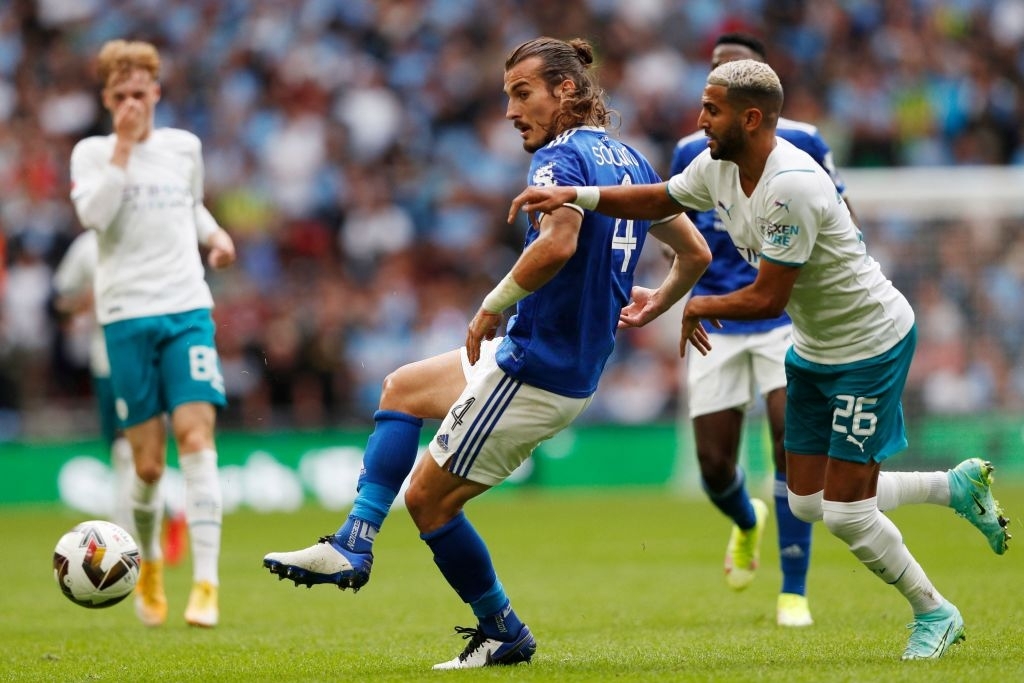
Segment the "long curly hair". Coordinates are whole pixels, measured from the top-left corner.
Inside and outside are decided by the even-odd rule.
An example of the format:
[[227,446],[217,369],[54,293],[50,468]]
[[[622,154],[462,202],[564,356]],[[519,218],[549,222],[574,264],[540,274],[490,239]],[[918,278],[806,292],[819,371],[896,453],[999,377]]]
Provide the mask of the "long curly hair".
[[565,41],[549,37],[539,37],[521,44],[510,53],[505,62],[506,72],[519,63],[533,57],[539,57],[542,63],[540,74],[552,94],[557,86],[566,80],[571,80],[576,87],[572,94],[562,94],[561,109],[554,122],[555,131],[559,132],[582,125],[607,126],[616,113],[606,105],[605,92],[599,85],[593,73],[594,53],[593,47],[585,39],[577,38]]

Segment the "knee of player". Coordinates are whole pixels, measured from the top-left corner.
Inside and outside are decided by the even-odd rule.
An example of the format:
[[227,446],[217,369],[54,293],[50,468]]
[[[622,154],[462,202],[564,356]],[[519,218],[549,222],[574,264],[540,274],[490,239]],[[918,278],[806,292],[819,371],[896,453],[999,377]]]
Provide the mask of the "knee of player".
[[417,528],[423,531],[423,526],[427,521],[430,515],[433,506],[436,502],[425,488],[419,485],[414,477],[405,493],[404,498],[405,506]]
[[735,459],[722,454],[717,454],[710,452],[698,452],[698,458],[702,480],[705,490],[713,496],[724,493],[732,487],[737,484],[737,471]]
[[405,493],[405,501],[406,507],[413,521],[420,533],[429,533],[435,531],[443,526],[461,511],[461,506],[452,505],[450,497],[445,496],[424,486],[418,485],[414,477]]
[[135,465],[136,476],[147,484],[154,484],[160,480],[165,469],[165,464],[162,459],[154,458],[140,458]]
[[874,499],[849,502],[826,501],[822,502],[823,516],[823,523],[833,535],[851,545],[859,543],[866,535],[871,536],[876,532],[879,513]]
[[407,373],[402,367],[386,375],[382,384],[379,408],[383,410],[393,410],[415,415],[410,397],[415,395],[416,387],[411,384]]
[[190,454],[215,448],[214,435],[216,420],[216,410],[213,405],[203,402],[191,402],[180,405],[171,413],[171,423],[174,439],[180,454]]
[[204,450],[214,448],[214,441],[212,431],[206,425],[198,423],[184,425],[175,431],[175,439],[178,449],[179,454],[188,454],[197,453]]
[[823,519],[823,511],[822,507],[823,497],[823,492],[819,492],[809,495],[797,495],[790,490],[788,493],[788,501],[791,512],[799,519],[805,522],[812,523]]

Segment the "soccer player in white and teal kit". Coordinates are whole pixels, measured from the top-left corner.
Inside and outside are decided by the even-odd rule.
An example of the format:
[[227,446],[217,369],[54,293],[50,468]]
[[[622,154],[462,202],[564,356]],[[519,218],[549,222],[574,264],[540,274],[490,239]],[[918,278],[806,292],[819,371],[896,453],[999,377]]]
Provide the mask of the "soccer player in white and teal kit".
[[222,503],[214,438],[216,407],[225,405],[224,385],[214,340],[213,301],[205,277],[198,244],[208,246],[210,266],[223,267],[235,260],[234,243],[203,206],[203,168],[199,138],[187,131],[154,127],[154,108],[160,97],[158,52],[150,43],[115,40],[104,45],[97,58],[103,101],[112,118],[113,134],[87,138],[77,143],[71,154],[71,197],[81,224],[96,233],[99,257],[94,286],[96,316],[103,329],[109,357],[117,417],[131,445],[136,475],[132,493],[134,521],[143,565],[134,599],[137,615],[146,626],[163,625],[167,611],[159,533],[162,508],[158,487],[166,465],[166,415],[175,440],[185,485],[185,514],[189,527],[193,566],[193,585],[184,617],[189,624],[211,628],[218,622],[218,561],[221,535]]
[[758,274],[751,284],[729,294],[696,296],[687,301],[683,316],[680,352],[691,342],[701,353],[713,352],[701,321],[765,319],[787,311],[793,322],[793,344],[786,357],[787,383],[786,444],[789,503],[794,515],[808,522],[821,520],[872,573],[898,590],[909,603],[915,619],[903,660],[937,658],[964,636],[964,622],[958,609],[938,592],[903,542],[900,532],[882,510],[914,501],[950,505],[982,531],[997,554],[1006,550],[1006,521],[990,491],[992,465],[979,459],[969,459],[950,472],[880,474],[880,464],[907,445],[900,399],[916,340],[913,309],[866,252],[862,236],[830,177],[811,157],[774,134],[783,99],[782,85],[772,68],[756,60],[737,60],[720,65],[707,77],[698,124],[708,137],[708,149],[667,183],[627,187],[527,188],[513,202],[511,211],[554,211],[570,202],[618,217],[640,219],[663,215],[680,206],[701,210],[715,209],[737,248],[756,257]]
[[[764,502],[749,495],[744,472],[739,463],[740,442],[746,409],[751,405],[755,388],[763,396],[775,467],[773,494],[782,583],[776,606],[776,621],[779,626],[802,627],[814,624],[806,595],[813,526],[795,517],[788,506],[784,437],[786,381],[784,358],[791,343],[792,323],[787,313],[766,320],[723,320],[721,328],[710,328],[715,353],[687,355],[687,401],[703,488],[713,504],[733,522],[724,564],[727,584],[736,591],[746,588],[755,577],[768,507]],[[691,211],[687,212],[710,246],[714,260],[693,289],[694,296],[727,294],[753,283],[757,272],[737,249],[715,210]],[[835,167],[830,148],[813,125],[780,117],[775,133],[810,155],[831,177],[839,193],[845,197],[845,186]],[[716,39],[711,58],[711,68],[739,59],[767,61],[764,45],[755,37],[741,33],[724,33]],[[707,137],[702,129],[680,139],[673,150],[669,174],[677,175],[707,149]]]
[[[56,309],[61,315],[69,317],[87,313],[93,328],[90,338],[89,367],[102,439],[109,449],[114,485],[112,520],[135,536],[132,494],[135,478],[135,470],[131,446],[124,434],[116,413],[110,366],[102,327],[96,322],[93,289],[96,268],[99,259],[96,231],[86,230],[77,235],[65,252],[54,273],[53,282]],[[162,534],[164,557],[168,564],[175,564],[184,552],[186,522],[179,497],[164,494],[164,509],[166,534]]]
[[[111,467],[114,474],[114,503],[112,521],[134,534],[134,524],[129,493],[134,479],[134,468],[131,446],[123,434],[117,419],[110,367],[102,328],[97,324],[90,337],[89,366],[102,439],[110,451]],[[98,259],[98,248],[95,231],[84,231],[71,242],[54,273],[55,308],[63,315],[71,316],[87,310],[94,319],[93,283]]]
[[[443,576],[476,616],[476,626],[456,629],[469,640],[458,657],[434,666],[439,669],[469,668],[530,661],[537,646],[533,634],[516,614],[490,560],[488,549],[463,512],[464,503],[505,480],[540,444],[569,425],[589,405],[615,341],[617,327],[641,326],[667,310],[687,292],[711,259],[706,243],[677,207],[659,222],[612,219],[574,206],[551,215],[534,217],[527,232],[524,250],[512,269],[484,301],[468,327],[465,347],[402,368],[386,378],[381,406],[364,458],[364,472],[353,512],[339,532],[300,552],[268,553],[263,562],[274,573],[304,584],[330,583],[357,588],[369,579],[372,541],[416,456],[419,429],[425,416],[443,420],[414,473],[404,501]],[[603,129],[609,113],[589,70],[594,56],[587,42],[538,38],[515,48],[505,63],[506,116],[521,133],[524,149],[533,154],[529,178],[536,185],[657,183],[658,176],[646,159]],[[665,281],[655,290],[633,286],[633,273],[648,234],[666,243],[676,255]],[[503,310],[516,306],[503,338],[495,338]]]

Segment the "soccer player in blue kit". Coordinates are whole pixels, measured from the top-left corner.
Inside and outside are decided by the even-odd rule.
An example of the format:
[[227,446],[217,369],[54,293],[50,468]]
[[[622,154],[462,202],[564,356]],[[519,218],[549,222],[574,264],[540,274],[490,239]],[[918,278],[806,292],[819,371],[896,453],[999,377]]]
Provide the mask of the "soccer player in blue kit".
[[[785,477],[784,431],[786,382],[784,359],[791,342],[792,322],[786,313],[766,320],[723,320],[721,329],[711,328],[715,353],[687,355],[687,397],[702,485],[712,503],[734,522],[724,562],[727,584],[736,591],[746,588],[755,576],[768,509],[764,502],[748,495],[743,469],[738,464],[743,421],[756,387],[763,397],[770,431],[775,472],[773,492],[782,580],[775,617],[780,626],[800,627],[813,624],[806,596],[806,582],[811,550],[811,525],[795,517],[789,508]],[[740,254],[714,210],[687,212],[710,246],[714,260],[694,288],[693,295],[726,294],[753,283],[757,272]],[[814,126],[780,117],[775,134],[808,153],[828,174],[845,200],[845,186],[836,170],[830,149]],[[739,59],[767,60],[764,45],[755,37],[739,33],[724,33],[716,39],[711,58],[711,68]],[[673,150],[670,175],[681,173],[708,145],[703,129],[681,138]]]
[[[476,627],[456,629],[469,640],[457,658],[435,665],[439,669],[472,668],[529,661],[537,648],[535,638],[513,609],[492,564],[488,549],[463,512],[465,503],[506,479],[541,443],[566,427],[589,405],[614,344],[617,327],[643,326],[679,301],[706,268],[712,256],[704,240],[679,208],[653,220],[619,220],[571,205],[531,219],[522,253],[512,269],[488,295],[468,326],[465,347],[402,367],[386,378],[352,512],[341,529],[306,550],[265,555],[264,564],[271,572],[300,584],[330,583],[357,589],[369,580],[373,540],[415,459],[423,417],[443,420],[415,470],[404,502],[443,576],[475,614]],[[532,185],[637,184],[658,182],[658,175],[640,153],[611,137],[605,129],[610,113],[590,69],[594,53],[587,41],[541,37],[513,49],[505,64],[504,90],[508,100],[506,116],[520,133],[524,149],[533,155],[529,176]],[[648,234],[665,243],[675,254],[672,267],[657,290],[633,285],[633,273]],[[503,310],[516,306],[504,337],[496,337]]]
[[690,343],[703,354],[712,350],[701,321],[765,319],[789,312],[793,322],[793,343],[786,355],[787,397],[785,437],[788,499],[795,516],[807,522],[821,520],[868,570],[901,593],[914,615],[913,628],[902,660],[935,659],[964,637],[964,621],[957,607],[938,591],[904,543],[898,527],[881,511],[911,502],[948,505],[982,531],[994,551],[1001,555],[1007,547],[1006,521],[990,490],[992,466],[975,457],[944,473],[880,473],[881,463],[907,446],[901,395],[916,343],[914,310],[866,251],[863,238],[829,175],[809,156],[775,134],[783,99],[782,85],[774,71],[761,61],[745,59],[722,63],[707,76],[698,123],[708,139],[708,147],[685,170],[664,183],[628,186],[528,187],[512,201],[510,221],[520,209],[531,213],[560,211],[570,204],[624,218],[658,218],[680,207],[702,210],[715,209],[738,249],[756,256],[758,272],[752,284],[727,294],[692,296],[684,306],[679,353]]

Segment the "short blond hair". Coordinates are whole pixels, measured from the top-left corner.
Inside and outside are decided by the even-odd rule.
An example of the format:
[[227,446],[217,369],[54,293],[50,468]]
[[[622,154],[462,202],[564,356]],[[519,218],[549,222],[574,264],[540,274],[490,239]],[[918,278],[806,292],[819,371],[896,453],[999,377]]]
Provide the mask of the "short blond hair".
[[147,71],[154,80],[158,79],[160,67],[160,56],[154,44],[142,41],[129,41],[118,39],[106,42],[101,49],[97,58],[97,74],[104,86],[110,85],[111,81],[139,69]]
[[764,62],[750,59],[743,59],[724,63],[715,68],[709,75],[707,79],[708,84],[724,86],[729,89],[753,90],[766,92],[777,91],[781,92],[782,88],[780,80],[772,68]]
[[751,59],[744,59],[724,63],[715,68],[707,77],[707,85],[724,86],[727,91],[727,100],[745,106],[753,106],[761,109],[769,120],[776,120],[781,111],[784,97],[781,82],[775,71],[766,63]]

